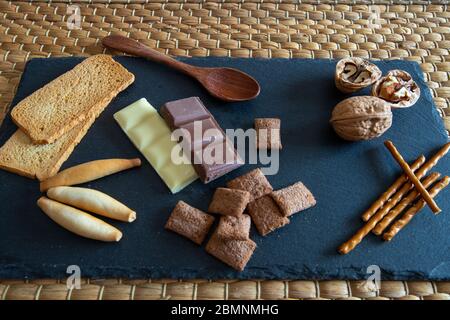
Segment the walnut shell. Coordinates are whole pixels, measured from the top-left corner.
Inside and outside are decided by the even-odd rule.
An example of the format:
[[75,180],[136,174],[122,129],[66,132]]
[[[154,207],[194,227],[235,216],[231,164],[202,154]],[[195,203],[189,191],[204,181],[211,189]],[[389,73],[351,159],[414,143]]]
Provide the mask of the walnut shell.
[[416,103],[420,96],[420,89],[408,72],[401,70],[390,70],[387,75],[379,79],[372,87],[372,95],[387,101],[390,106],[394,108],[405,108],[410,107]]
[[354,57],[342,59],[336,64],[335,79],[336,88],[345,93],[351,93],[359,90],[371,85],[379,79],[382,74],[380,69],[372,63],[359,57]]
[[392,113],[389,105],[383,100],[379,98],[371,96],[358,96],[348,98],[337,104],[333,110],[330,122],[337,134],[345,140],[355,141],[372,139],[380,136],[390,128],[392,124]]

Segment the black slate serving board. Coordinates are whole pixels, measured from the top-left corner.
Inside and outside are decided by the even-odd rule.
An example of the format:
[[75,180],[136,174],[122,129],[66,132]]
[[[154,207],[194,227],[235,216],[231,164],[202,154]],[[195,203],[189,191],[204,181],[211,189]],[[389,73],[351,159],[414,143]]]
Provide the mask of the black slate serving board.
[[[85,185],[105,192],[123,201],[138,212],[138,219],[132,224],[108,221],[122,230],[125,237],[118,243],[103,243],[81,238],[66,231],[50,220],[35,204],[40,195],[38,182],[0,170],[0,278],[64,277],[68,265],[79,265],[83,277],[264,278],[330,279],[334,278],[365,279],[369,265],[379,265],[382,279],[409,279],[413,278],[450,279],[450,239],[448,235],[450,224],[450,190],[444,190],[436,199],[443,213],[435,217],[427,207],[389,244],[370,234],[357,249],[345,256],[339,255],[335,249],[362,225],[361,214],[392,182],[401,171],[382,144],[385,139],[392,139],[408,162],[422,153],[429,156],[448,140],[445,131],[417,63],[397,61],[376,63],[385,72],[396,67],[410,72],[421,87],[422,97],[411,109],[395,110],[393,127],[381,138],[361,143],[348,143],[337,137],[328,123],[333,106],[346,97],[335,89],[333,80],[335,61],[320,60],[188,59],[190,63],[201,66],[227,66],[242,69],[257,79],[263,88],[260,97],[250,102],[227,104],[210,97],[198,84],[186,76],[156,64],[138,58],[118,57],[118,61],[136,75],[136,82],[117,97],[102,114],[62,168],[94,159],[116,157],[142,157],[111,117],[117,111],[144,96],[157,109],[167,101],[198,95],[224,128],[251,128],[255,117],[279,117],[282,121],[282,144],[279,173],[268,177],[275,190],[301,180],[312,190],[318,201],[317,206],[292,217],[290,224],[262,238],[253,229],[251,236],[258,246],[245,271],[238,273],[206,253],[203,246],[199,247],[182,237],[167,231],[163,227],[174,205],[181,199],[201,209],[206,210],[214,190],[230,179],[248,171],[257,165],[247,165],[207,185],[197,181],[173,196],[145,159],[142,167],[105,178]],[[33,59],[27,65],[13,105],[40,87],[77,64],[82,58],[59,58],[55,59]],[[16,128],[8,115],[0,131],[0,144],[4,143]],[[433,171],[450,174],[450,160],[445,157]]]

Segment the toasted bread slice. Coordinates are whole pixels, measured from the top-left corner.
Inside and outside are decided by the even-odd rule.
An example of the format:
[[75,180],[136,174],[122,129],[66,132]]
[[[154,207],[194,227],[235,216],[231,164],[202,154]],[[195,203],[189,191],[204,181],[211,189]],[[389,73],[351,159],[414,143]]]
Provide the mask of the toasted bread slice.
[[19,129],[7,141],[0,149],[0,168],[11,172],[31,178],[37,178],[41,181],[46,179],[56,174],[59,170],[61,166],[68,158],[76,146],[81,140],[95,120],[95,116],[92,116],[73,128],[66,134],[59,138],[55,143],[42,145],[34,144],[28,136]]
[[101,54],[87,58],[69,71],[55,79],[18,103],[11,112],[12,119],[35,144],[43,144],[52,143],[93,114],[99,114],[117,94],[130,85],[134,80],[134,75],[127,70],[110,56]]

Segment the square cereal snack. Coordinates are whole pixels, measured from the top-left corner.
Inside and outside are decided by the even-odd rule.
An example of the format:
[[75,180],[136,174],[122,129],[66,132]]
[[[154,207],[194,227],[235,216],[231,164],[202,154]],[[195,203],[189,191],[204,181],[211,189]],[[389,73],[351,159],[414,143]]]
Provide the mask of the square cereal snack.
[[261,170],[258,168],[251,171],[228,182],[227,185],[228,188],[242,190],[250,192],[250,201],[254,200],[272,192],[273,188]]
[[250,259],[253,253],[256,248],[256,243],[250,239],[242,241],[243,240],[223,240],[219,238],[215,231],[206,245],[206,251],[218,259],[239,271],[243,271],[246,265]]
[[254,124],[256,132],[257,149],[276,149],[280,150],[282,147],[280,133],[281,120],[277,118],[257,118],[254,120]]
[[284,226],[290,222],[288,218],[283,215],[275,202],[270,195],[266,195],[248,204],[248,211],[259,233],[264,236],[273,231]]
[[238,217],[230,216],[224,216],[220,218],[219,224],[216,230],[217,236],[223,240],[245,240],[249,239],[249,234],[250,230],[251,222],[250,216],[246,214],[243,214]]
[[225,215],[238,216],[242,214],[246,207],[248,203],[250,198],[250,194],[246,191],[224,188],[217,188],[213,196],[213,198],[209,206],[208,212]]
[[200,210],[193,207],[182,201],[179,201],[172,212],[165,226],[166,229],[173,231],[191,240],[199,245],[203,242],[210,228],[214,221],[214,217]]
[[281,209],[284,216],[289,216],[295,213],[309,208],[315,205],[316,201],[312,193],[304,186],[302,182],[297,182],[297,183],[279,190],[271,192],[272,197]]

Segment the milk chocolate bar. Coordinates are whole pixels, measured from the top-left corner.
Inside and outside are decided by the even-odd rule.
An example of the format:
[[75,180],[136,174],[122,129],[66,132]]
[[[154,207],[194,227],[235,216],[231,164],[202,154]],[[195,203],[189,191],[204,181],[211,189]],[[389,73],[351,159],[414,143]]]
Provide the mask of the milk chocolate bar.
[[180,131],[180,137],[183,143],[183,149],[185,156],[189,158],[202,182],[207,183],[222,176],[244,164],[234,148],[232,143],[226,136],[224,132],[212,115],[206,108],[198,97],[192,97],[184,99],[168,102],[161,107],[160,112],[161,115],[172,130],[181,129],[185,129]]

